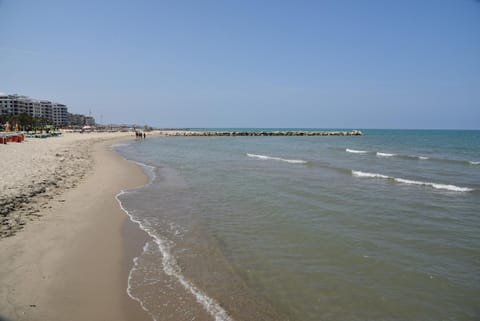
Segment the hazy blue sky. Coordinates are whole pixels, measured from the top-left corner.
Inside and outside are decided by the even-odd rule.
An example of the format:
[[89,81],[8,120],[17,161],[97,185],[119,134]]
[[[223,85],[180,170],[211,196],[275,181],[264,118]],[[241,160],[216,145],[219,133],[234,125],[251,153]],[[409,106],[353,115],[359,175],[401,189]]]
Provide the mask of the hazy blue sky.
[[71,112],[88,113],[90,108],[98,121],[102,114],[104,122],[148,124],[167,127],[337,127],[360,128],[480,128],[480,2],[473,0],[420,0],[242,1],[134,1],[0,0],[0,92],[24,94],[36,98],[55,100],[67,104]]

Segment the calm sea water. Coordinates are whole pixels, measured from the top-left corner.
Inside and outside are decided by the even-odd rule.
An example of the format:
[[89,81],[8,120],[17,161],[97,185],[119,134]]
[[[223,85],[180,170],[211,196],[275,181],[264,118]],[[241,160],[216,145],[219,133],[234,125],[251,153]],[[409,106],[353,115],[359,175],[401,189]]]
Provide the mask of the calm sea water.
[[433,131],[365,130],[366,136],[358,137],[161,137],[119,145],[114,148],[127,158],[145,164],[151,179],[150,185],[120,194],[119,199],[133,220],[139,223],[152,237],[136,261],[129,280],[129,293],[140,301],[156,320],[191,320],[195,319],[240,320],[480,320],[480,131]]

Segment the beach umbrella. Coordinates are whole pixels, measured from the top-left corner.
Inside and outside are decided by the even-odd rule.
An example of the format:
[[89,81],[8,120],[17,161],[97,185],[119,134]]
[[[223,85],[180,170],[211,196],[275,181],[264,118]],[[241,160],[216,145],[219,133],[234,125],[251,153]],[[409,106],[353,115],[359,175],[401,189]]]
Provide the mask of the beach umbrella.
[[16,122],[15,127],[15,132],[18,132],[19,130],[19,126],[18,122]]
[[11,126],[8,120],[6,124],[6,129],[5,130],[6,132],[10,132],[11,128]]

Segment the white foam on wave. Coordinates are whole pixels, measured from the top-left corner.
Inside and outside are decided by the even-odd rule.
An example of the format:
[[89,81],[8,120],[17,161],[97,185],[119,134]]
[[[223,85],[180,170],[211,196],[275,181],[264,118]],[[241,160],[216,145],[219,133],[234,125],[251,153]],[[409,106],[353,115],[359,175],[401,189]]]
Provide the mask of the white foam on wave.
[[[132,291],[131,282],[133,275],[133,274],[138,268],[138,263],[139,257],[135,257],[133,260],[133,266],[131,270],[129,272],[127,283],[127,289],[126,291],[129,297],[138,302],[143,310],[147,312],[152,318],[155,321],[157,321],[153,315],[150,312],[144,305],[142,300],[139,298],[133,295]],[[127,215],[131,221],[137,223],[141,228],[141,226],[140,222],[134,219],[131,215],[124,207],[122,203],[119,198],[122,195],[126,193],[124,190],[121,190],[115,197],[120,207]],[[144,244],[143,251],[144,252],[148,251],[147,250],[148,242]]]
[[285,159],[281,158],[262,155],[253,154],[247,153],[246,155],[249,157],[255,158],[263,160],[274,160],[279,161],[296,164],[305,164],[308,162],[303,160]]
[[352,175],[356,177],[367,178],[389,179],[395,182],[410,185],[428,186],[437,189],[459,192],[469,192],[475,190],[467,187],[461,187],[453,185],[419,181],[411,180],[400,178],[393,177],[376,173],[372,173],[357,171],[352,170]]
[[469,164],[472,165],[480,165],[480,161],[469,161]]
[[[131,221],[135,223],[151,237],[157,245],[162,255],[162,259],[163,271],[168,275],[174,278],[189,292],[194,295],[198,303],[217,321],[233,321],[222,307],[212,298],[211,298],[189,281],[181,274],[181,270],[176,261],[175,257],[171,254],[170,247],[167,241],[160,238],[147,227],[139,220],[135,219],[124,207],[119,197],[127,192],[123,190],[115,196],[115,197],[121,208],[127,215]],[[127,290],[127,294],[133,299],[139,302],[142,308],[151,315],[151,314],[140,299],[131,293],[131,277],[138,265],[138,256],[134,260],[134,266],[129,274]],[[153,167],[139,162],[134,162],[146,168],[150,168],[153,175],[150,178],[150,185],[154,179]],[[147,242],[144,247],[144,251],[146,251]],[[156,320],[152,315],[152,319]]]
[[385,175],[374,173],[370,173],[366,172],[356,171],[352,170],[352,175],[357,177],[374,178],[378,178],[387,179],[391,177]]
[[377,152],[376,155],[380,157],[392,157],[397,155],[395,154],[385,153]]
[[453,185],[446,184],[442,184],[427,182],[418,181],[410,180],[399,178],[395,178],[393,179],[397,182],[402,183],[410,185],[414,185],[429,186],[434,188],[458,192],[469,192],[474,190],[471,188],[464,187],[460,187]]
[[[409,155],[405,155],[407,156],[403,156],[403,157],[411,159],[426,160],[427,160],[430,158],[425,156]],[[400,157],[402,157],[401,155]]]
[[349,149],[348,148],[344,151],[351,153],[362,154],[368,153],[368,151],[359,150]]
[[[429,158],[430,157],[411,155],[402,155],[391,153],[389,153],[375,152],[375,155],[379,157],[400,157],[414,159],[424,160],[428,160]],[[349,153],[362,154],[366,154],[370,152],[363,150],[356,150],[347,148],[347,149],[344,150]]]

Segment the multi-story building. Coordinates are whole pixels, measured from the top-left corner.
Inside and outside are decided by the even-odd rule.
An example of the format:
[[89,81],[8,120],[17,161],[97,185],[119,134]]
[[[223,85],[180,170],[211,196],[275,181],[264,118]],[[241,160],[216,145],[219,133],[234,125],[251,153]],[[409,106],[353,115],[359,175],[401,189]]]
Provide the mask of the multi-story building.
[[68,113],[68,124],[71,126],[83,126],[87,125],[90,126],[94,126],[95,124],[95,119],[91,116],[87,116],[79,114],[74,114]]
[[19,115],[24,113],[34,117],[47,119],[57,126],[64,126],[68,124],[68,111],[66,105],[45,100],[38,100],[32,99],[26,96],[0,94],[0,114],[8,114]]
[[49,120],[53,121],[53,106],[52,102],[43,100],[44,101],[40,101],[41,110],[42,116],[40,116]]
[[52,106],[52,119],[54,123],[55,124],[61,126],[66,126],[68,123],[68,111],[66,106],[62,104],[56,103],[55,102]]
[[85,124],[85,116],[80,114],[74,114],[68,113],[68,124],[71,126],[84,126]]
[[1,93],[0,94],[0,114],[7,114],[13,108],[12,105],[12,99],[8,95]]
[[85,116],[85,125],[91,126],[95,126],[95,121],[94,117],[90,116]]

